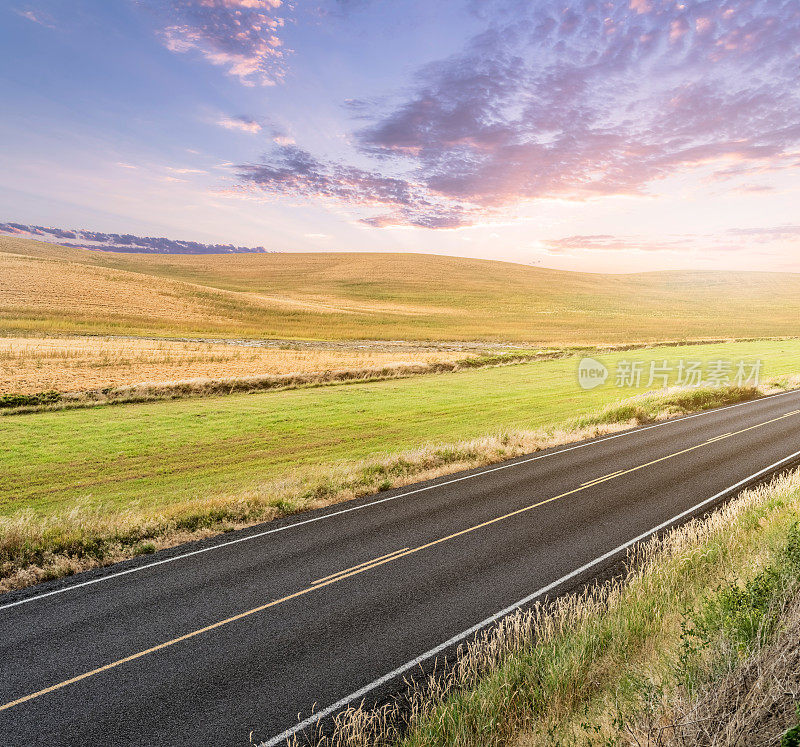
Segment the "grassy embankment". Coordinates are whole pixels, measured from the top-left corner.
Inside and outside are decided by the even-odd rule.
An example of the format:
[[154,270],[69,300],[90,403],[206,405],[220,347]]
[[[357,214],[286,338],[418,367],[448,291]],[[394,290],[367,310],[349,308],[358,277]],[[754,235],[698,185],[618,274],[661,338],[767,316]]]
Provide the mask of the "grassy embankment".
[[[472,467],[671,414],[699,410],[755,395],[750,391],[696,391],[661,394],[619,404],[620,398],[643,390],[617,390],[612,383],[586,393],[577,388],[574,358],[363,384],[31,414],[0,418],[0,460],[4,477],[0,490],[0,555],[5,588],[19,586],[224,529],[284,515],[457,470]],[[767,377],[788,379],[800,366],[800,341],[745,343],[636,351],[635,358],[644,361],[690,357],[700,359],[761,357]],[[616,353],[603,358],[610,367],[633,353]]]
[[564,272],[494,261],[407,254],[140,255],[79,250],[23,239],[0,237],[0,331],[8,333],[49,334],[70,333],[321,339],[498,340],[547,345],[647,342],[678,339],[795,336],[800,315],[800,275],[781,273],[668,272],[631,275],[599,275]]
[[401,745],[407,747],[516,745],[520,747],[565,744],[600,745],[776,745],[796,747],[800,740],[800,528],[800,473],[795,472],[747,492],[701,521],[694,521],[636,549],[628,558],[628,574],[580,593],[544,603],[506,618],[498,627],[465,646],[454,669],[413,685],[405,697],[376,711],[350,710],[339,717],[336,732],[319,741],[323,745]]

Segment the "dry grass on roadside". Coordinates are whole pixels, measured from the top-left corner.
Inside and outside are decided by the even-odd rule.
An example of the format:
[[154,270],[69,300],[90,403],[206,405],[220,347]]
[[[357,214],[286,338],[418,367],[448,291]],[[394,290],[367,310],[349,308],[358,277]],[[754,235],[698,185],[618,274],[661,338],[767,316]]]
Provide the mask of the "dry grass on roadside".
[[0,519],[0,592],[25,587],[41,581],[116,562],[148,550],[164,548],[204,536],[265,521],[451,473],[490,464],[532,452],[601,435],[682,412],[691,412],[759,397],[757,389],[732,387],[724,389],[703,389],[661,392],[635,397],[569,423],[535,431],[512,431],[454,444],[430,444],[417,449],[356,462],[347,462],[295,470],[292,476],[264,483],[247,492],[230,495],[203,496],[164,507],[157,511],[131,503],[124,511],[109,511],[103,507],[76,506],[67,512],[44,516],[30,512]]
[[753,653],[739,666],[732,669],[722,678],[705,687],[700,697],[692,698],[685,690],[674,694],[669,702],[655,713],[647,713],[647,718],[632,727],[628,742],[632,745],[650,745],[654,747],[678,747],[721,746],[778,745],[778,739],[792,723],[800,722],[800,605],[798,596],[781,618],[775,639],[755,647]]
[[391,351],[365,347],[343,349],[248,347],[230,344],[104,337],[0,337],[0,393],[32,394],[47,391],[72,392],[129,386],[146,382],[166,382],[259,377],[426,364],[450,361],[467,357],[463,352],[418,348]]

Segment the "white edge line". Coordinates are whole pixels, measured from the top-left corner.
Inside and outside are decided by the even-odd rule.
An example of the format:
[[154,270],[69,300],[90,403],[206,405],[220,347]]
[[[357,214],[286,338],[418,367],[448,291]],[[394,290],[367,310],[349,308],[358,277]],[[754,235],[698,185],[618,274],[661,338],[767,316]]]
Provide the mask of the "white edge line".
[[0,606],[1,611],[59,594],[142,571],[155,567],[240,543],[260,538],[275,533],[331,518],[448,485],[462,481],[479,477],[493,472],[515,467],[608,441],[641,433],[648,430],[727,410],[757,403],[787,395],[798,394],[798,390],[792,390],[748,401],[672,419],[597,439],[588,440],[569,447],[486,469],[480,472],[452,479],[377,500],[357,506],[347,508],[243,537],[235,539],[106,575],[90,580],[65,586],[61,588],[28,597]]
[[259,747],[274,747],[292,736],[370,692],[470,636],[577,576],[696,511],[704,506],[717,500],[759,477],[800,456],[800,450],[748,477],[632,539],[607,552],[491,616],[405,664],[395,669],[311,716],[289,729],[259,745]]

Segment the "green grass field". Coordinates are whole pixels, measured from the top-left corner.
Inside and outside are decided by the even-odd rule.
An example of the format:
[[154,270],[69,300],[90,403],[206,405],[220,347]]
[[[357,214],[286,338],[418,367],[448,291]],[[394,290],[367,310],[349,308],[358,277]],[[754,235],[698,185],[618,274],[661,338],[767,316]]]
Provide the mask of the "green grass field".
[[54,334],[71,333],[324,339],[492,340],[548,345],[647,342],[672,340],[790,336],[797,334],[800,315],[800,274],[777,273],[675,272],[611,275],[564,272],[504,262],[412,254],[147,255],[121,254],[66,248],[25,239],[0,237],[0,333]]
[[[133,506],[153,513],[186,500],[247,492],[284,475],[310,473],[343,460],[353,461],[432,444],[451,443],[509,429],[529,429],[554,425],[645,389],[617,389],[613,381],[588,393],[577,387],[575,358],[397,380],[296,390],[0,417],[3,480],[0,489],[0,515],[11,516],[26,510],[40,514],[65,513],[75,506],[95,506],[108,513]],[[649,349],[602,356],[611,369],[620,359],[651,360],[761,358],[764,362],[764,377],[786,376],[800,371],[800,340]]]

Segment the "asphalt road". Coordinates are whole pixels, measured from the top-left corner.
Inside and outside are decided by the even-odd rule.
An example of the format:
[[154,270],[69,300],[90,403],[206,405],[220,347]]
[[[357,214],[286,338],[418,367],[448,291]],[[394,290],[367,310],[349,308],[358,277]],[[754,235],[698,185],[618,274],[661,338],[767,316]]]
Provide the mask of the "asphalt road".
[[506,609],[582,584],[616,561],[636,539],[677,522],[737,492],[740,488],[796,462],[800,456],[800,393],[789,393],[638,429],[427,482],[170,551],[0,598],[0,745],[114,745],[248,745],[250,740],[272,742],[314,712],[325,714],[351,699],[372,698],[397,686],[399,675],[466,637]]

